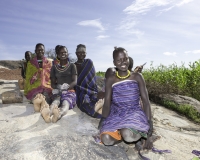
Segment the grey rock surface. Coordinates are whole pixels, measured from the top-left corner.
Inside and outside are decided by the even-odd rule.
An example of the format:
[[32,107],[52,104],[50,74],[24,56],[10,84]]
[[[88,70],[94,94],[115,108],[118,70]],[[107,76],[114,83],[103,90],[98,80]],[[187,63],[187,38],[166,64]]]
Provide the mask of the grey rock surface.
[[[76,107],[72,110],[58,122],[49,124],[45,123],[39,112],[35,113],[32,104],[23,96],[23,103],[3,104],[0,98],[0,160],[19,160],[24,159],[29,160],[63,160],[89,160],[105,160],[139,160],[137,153],[134,149],[134,145],[128,145],[122,142],[114,146],[105,146],[101,144],[96,144],[92,136],[97,134],[98,132],[97,128],[99,120],[90,117],[83,113]],[[152,160],[174,160],[191,159],[195,156],[191,153],[193,149],[200,150],[200,126],[196,125],[185,118],[180,116],[174,112],[152,103],[151,105],[154,117],[153,116],[154,126],[154,134],[159,135],[161,138],[154,143],[155,148],[163,150],[168,149],[172,151],[172,153],[162,154],[156,154],[151,151],[143,151],[142,154]],[[12,81],[0,80],[1,83],[0,88],[0,95],[6,91],[19,89],[16,81]]]
[[0,66],[1,66],[11,69],[16,69],[20,67],[22,62],[22,60],[0,60]]
[[200,102],[197,100],[191,97],[185,96],[174,94],[162,94],[158,96],[159,98],[171,101],[175,103],[175,104],[182,105],[189,105],[193,107],[194,109],[200,113]]

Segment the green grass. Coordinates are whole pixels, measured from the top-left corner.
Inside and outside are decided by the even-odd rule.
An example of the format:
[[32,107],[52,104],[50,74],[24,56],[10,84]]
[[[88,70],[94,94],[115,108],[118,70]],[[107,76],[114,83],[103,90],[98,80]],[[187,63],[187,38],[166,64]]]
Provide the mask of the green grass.
[[179,113],[194,121],[195,122],[200,123],[200,115],[192,106],[188,105],[179,105],[175,103],[170,101],[165,100],[161,102],[161,105],[165,106],[165,107],[178,112]]
[[[200,60],[198,60],[193,63],[189,63],[189,67],[185,67],[184,63],[179,67],[175,64],[174,64],[167,66],[161,65],[157,67],[154,67],[152,62],[150,69],[148,69],[143,71],[143,75],[146,82],[147,89],[150,95],[169,94],[177,94],[194,98],[200,101]],[[200,115],[192,106],[186,105],[178,105],[173,102],[167,101],[161,101],[161,105],[162,105],[184,115],[195,122],[200,123]]]

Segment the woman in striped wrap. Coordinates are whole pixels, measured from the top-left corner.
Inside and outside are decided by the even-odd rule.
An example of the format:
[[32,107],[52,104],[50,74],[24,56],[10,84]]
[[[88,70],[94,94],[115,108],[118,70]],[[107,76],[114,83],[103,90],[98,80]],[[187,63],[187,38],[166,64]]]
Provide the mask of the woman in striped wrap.
[[84,112],[90,116],[96,118],[101,118],[101,115],[96,112],[95,113],[94,107],[98,100],[97,95],[98,97],[98,91],[96,81],[96,74],[95,69],[93,63],[91,59],[85,59],[86,55],[86,46],[82,44],[80,44],[77,46],[76,53],[78,59],[75,63],[77,69],[78,75],[77,84],[75,89],[77,98],[76,101],[78,108],[83,112]]
[[[119,47],[114,49],[113,53],[113,57],[114,61],[113,62],[117,69],[116,74],[110,75],[106,78],[105,96],[105,100],[102,113],[102,117],[99,125],[101,142],[105,145],[114,145],[122,139],[127,142],[135,142],[139,143],[142,139],[145,141],[143,149],[152,149],[152,142],[149,140],[152,134],[153,128],[151,117],[151,111],[149,99],[145,83],[143,76],[139,73],[131,72],[128,70],[129,64],[129,60],[127,52],[124,48]],[[143,105],[143,109],[141,108],[140,103],[140,95],[142,100]]]

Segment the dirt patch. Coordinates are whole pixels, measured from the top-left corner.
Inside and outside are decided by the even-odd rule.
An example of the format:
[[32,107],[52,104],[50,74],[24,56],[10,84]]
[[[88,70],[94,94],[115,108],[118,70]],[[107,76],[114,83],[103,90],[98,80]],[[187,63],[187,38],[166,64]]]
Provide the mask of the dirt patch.
[[17,68],[19,69],[12,69],[12,70],[4,68],[0,68],[0,79],[7,80],[18,80],[22,78],[21,75],[21,69]]
[[21,62],[23,61],[17,60],[19,61],[7,60],[2,60],[4,61],[0,61],[0,79],[7,80],[18,80],[22,78],[21,75],[21,69],[19,67],[21,66]]

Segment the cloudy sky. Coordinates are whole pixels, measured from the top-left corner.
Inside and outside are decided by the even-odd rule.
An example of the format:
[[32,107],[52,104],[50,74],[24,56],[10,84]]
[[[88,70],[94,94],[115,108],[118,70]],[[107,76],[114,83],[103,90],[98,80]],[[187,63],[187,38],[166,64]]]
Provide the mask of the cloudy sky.
[[140,65],[147,61],[146,69],[152,61],[154,66],[162,64],[167,66],[174,63],[178,65],[184,62],[186,66],[190,63],[200,59],[200,0],[122,0],[68,0],[36,0],[32,1],[22,0],[0,0],[0,60],[19,60],[24,58],[24,54],[27,50],[34,52],[36,43],[44,43],[46,50],[54,49],[57,44],[65,45],[74,58],[75,56],[75,50],[77,45],[81,43],[86,45],[87,49],[87,58],[93,59],[96,71],[104,71],[109,67],[113,66],[112,54],[114,46],[123,47],[127,50],[129,55],[134,59],[134,66]]

